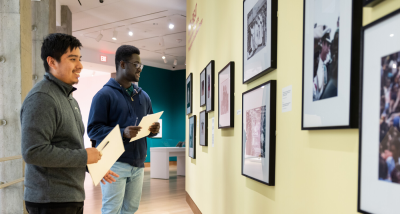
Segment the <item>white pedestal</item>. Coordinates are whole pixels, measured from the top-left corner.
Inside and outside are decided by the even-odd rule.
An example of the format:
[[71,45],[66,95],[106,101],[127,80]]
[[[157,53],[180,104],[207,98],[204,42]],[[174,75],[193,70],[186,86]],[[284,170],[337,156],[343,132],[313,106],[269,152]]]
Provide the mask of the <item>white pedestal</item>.
[[185,147],[153,147],[151,148],[150,149],[150,177],[153,178],[165,179],[169,179],[169,157],[177,157],[177,175],[181,175],[184,176],[185,174]]

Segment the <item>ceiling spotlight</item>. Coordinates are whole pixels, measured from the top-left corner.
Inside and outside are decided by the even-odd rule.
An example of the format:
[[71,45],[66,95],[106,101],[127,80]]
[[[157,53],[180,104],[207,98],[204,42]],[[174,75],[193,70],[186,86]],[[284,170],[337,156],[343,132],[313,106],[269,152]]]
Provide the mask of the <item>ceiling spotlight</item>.
[[118,32],[119,31],[114,30],[113,33],[113,37],[112,38],[113,40],[117,40]]
[[176,67],[177,63],[177,59],[175,57],[173,65],[175,65]]
[[166,58],[163,54],[162,59],[166,59]]
[[102,39],[103,35],[102,36],[101,30],[98,36],[97,36],[95,40],[98,42]]
[[164,63],[167,63],[168,62],[166,58],[164,58]]
[[173,29],[174,27],[174,25],[171,19],[169,19],[169,29]]
[[159,46],[162,46],[163,48],[164,44],[164,40],[163,36],[160,36]]
[[129,27],[128,29],[127,27],[128,33],[129,36],[133,36],[133,32]]
[[390,34],[390,37],[393,37],[394,35],[395,34]]

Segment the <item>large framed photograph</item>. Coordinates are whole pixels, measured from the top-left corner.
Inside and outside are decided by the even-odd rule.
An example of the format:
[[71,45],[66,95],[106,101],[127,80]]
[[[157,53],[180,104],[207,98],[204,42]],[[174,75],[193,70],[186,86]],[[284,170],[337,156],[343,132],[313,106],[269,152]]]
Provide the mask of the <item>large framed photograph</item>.
[[275,186],[275,156],[276,140],[275,136],[276,128],[276,80],[272,80],[241,94],[243,101],[242,106],[242,175],[271,186]]
[[206,69],[204,69],[200,74],[200,105],[201,107],[206,105]]
[[361,113],[359,135],[359,169],[358,204],[358,211],[362,213],[371,213],[388,214],[399,213],[398,203],[400,200],[400,36],[400,28],[393,26],[400,26],[400,9],[364,27],[362,30],[361,77],[361,100],[360,105]]
[[186,113],[187,115],[192,113],[193,106],[192,105],[193,98],[192,95],[193,95],[192,90],[193,88],[192,73],[190,73],[186,80]]
[[199,144],[202,146],[208,146],[208,120],[206,111],[205,110],[201,112],[200,113],[200,122],[200,140]]
[[248,83],[277,68],[277,22],[278,0],[244,0],[243,5],[243,83]]
[[229,62],[218,74],[218,102],[218,128],[227,128],[234,127],[234,70],[234,62]]
[[215,70],[215,62],[212,60],[206,67],[206,111],[207,113],[213,111],[214,111],[214,87],[215,83],[214,78]]
[[302,130],[335,129],[358,128],[359,68],[360,31],[362,22],[362,9],[361,2],[356,0],[304,0],[303,46],[303,78],[302,101]]
[[194,115],[189,118],[189,157],[193,158],[194,160],[196,157],[196,115]]

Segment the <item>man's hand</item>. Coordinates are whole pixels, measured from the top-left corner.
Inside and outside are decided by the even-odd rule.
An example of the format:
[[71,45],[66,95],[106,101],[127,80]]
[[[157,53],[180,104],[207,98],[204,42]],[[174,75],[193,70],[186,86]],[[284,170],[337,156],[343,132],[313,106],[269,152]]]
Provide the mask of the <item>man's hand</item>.
[[149,128],[149,131],[154,134],[155,134],[159,133],[160,125],[158,122],[153,123]]
[[141,127],[137,126],[129,126],[126,128],[125,129],[123,133],[123,137],[127,138],[131,138],[136,137],[138,133],[141,129]]
[[96,148],[86,148],[87,156],[87,164],[91,164],[96,163],[100,160],[102,155],[101,154]]
[[111,176],[119,177],[119,175],[110,170],[106,173],[106,174],[101,181],[104,184],[106,184],[105,180],[106,181],[109,183],[115,182],[116,181],[114,177]]

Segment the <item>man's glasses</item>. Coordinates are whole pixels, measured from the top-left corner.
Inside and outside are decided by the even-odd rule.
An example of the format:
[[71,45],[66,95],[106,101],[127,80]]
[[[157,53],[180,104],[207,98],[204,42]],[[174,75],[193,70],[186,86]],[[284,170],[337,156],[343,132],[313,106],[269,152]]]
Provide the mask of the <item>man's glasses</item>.
[[128,63],[133,64],[137,69],[141,68],[139,69],[143,70],[144,65],[140,63],[139,63],[125,62]]

